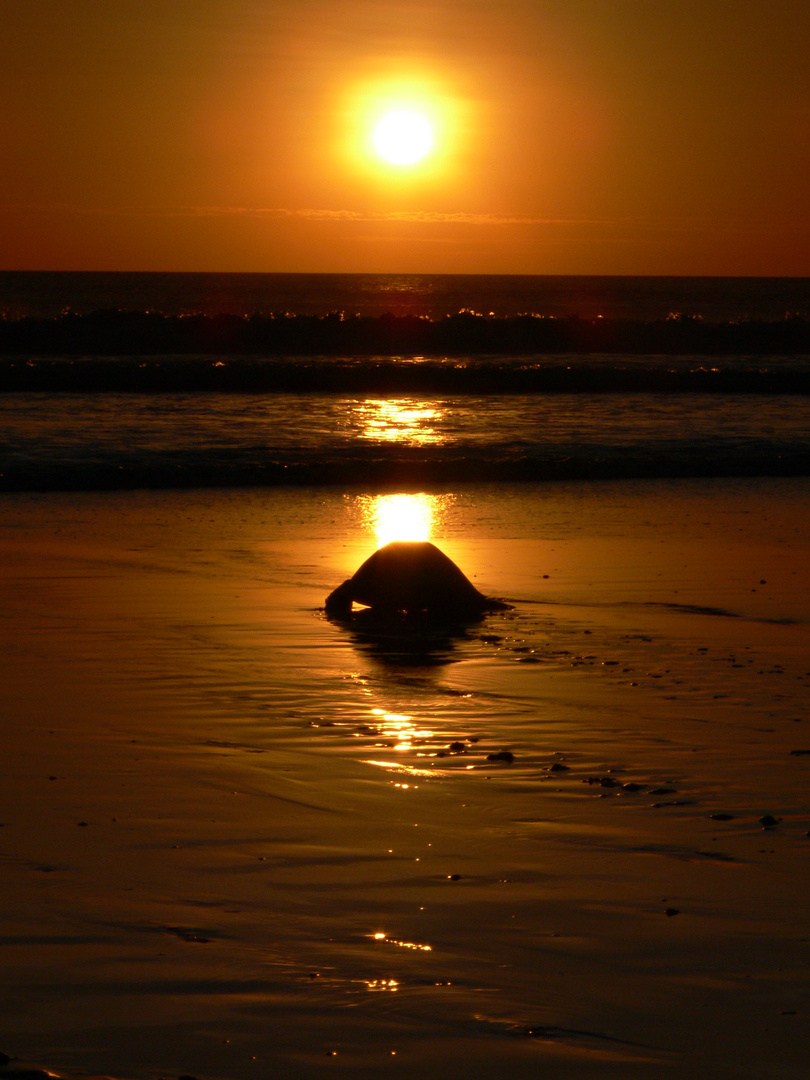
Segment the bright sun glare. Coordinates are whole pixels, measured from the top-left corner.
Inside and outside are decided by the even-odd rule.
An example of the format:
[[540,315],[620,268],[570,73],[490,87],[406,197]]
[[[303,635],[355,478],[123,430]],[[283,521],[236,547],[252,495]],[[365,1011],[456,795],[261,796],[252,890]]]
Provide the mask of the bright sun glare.
[[409,165],[420,161],[430,150],[433,144],[433,133],[430,125],[423,114],[407,109],[397,109],[386,114],[375,127],[373,134],[373,141],[378,154],[387,162],[397,165]]
[[377,497],[374,508],[374,528],[380,547],[392,541],[424,541],[429,538],[433,522],[433,504],[430,496],[422,494],[395,494]]

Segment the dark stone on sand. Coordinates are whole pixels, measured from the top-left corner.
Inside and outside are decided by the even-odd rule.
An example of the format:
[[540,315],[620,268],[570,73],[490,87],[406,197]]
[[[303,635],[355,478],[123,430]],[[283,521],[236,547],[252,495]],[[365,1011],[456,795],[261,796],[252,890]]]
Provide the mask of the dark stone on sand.
[[629,792],[636,792],[641,790],[642,785],[634,782],[627,782],[622,785],[622,790]]
[[511,763],[515,760],[513,752],[508,751],[500,751],[487,755],[487,761],[494,761],[492,762],[502,761],[507,763]]
[[1,1052],[0,1053],[0,1067],[4,1067],[10,1063],[12,1059],[7,1055]]
[[459,741],[457,741],[450,744],[448,748],[451,752],[456,753],[461,753],[466,752],[467,748],[465,744]]
[[803,756],[810,755],[810,749],[795,749],[790,752],[792,756]]
[[461,879],[461,875],[456,873],[454,874],[447,875],[447,880],[456,881],[460,880]]
[[676,789],[669,787],[660,787],[658,788],[650,789],[647,794],[654,795],[663,795],[672,794],[676,793]]
[[424,614],[450,621],[462,618],[476,618],[488,611],[507,609],[508,605],[486,597],[476,589],[455,563],[431,543],[394,541],[379,549],[364,562],[350,579],[344,582],[327,597],[325,607],[327,615],[338,618],[350,618],[353,602],[366,606],[376,614],[386,617]]
[[727,813],[722,813],[718,813],[710,814],[709,817],[711,820],[720,821],[728,821],[733,820],[734,815]]
[[665,911],[665,915],[668,917],[672,917],[680,914],[679,909],[671,908],[667,908]]
[[549,771],[554,772],[558,772],[569,771],[569,766],[559,762],[555,762],[549,767]]
[[759,820],[760,824],[766,829],[770,829],[776,827],[781,822],[782,818],[777,818],[769,814],[765,814]]

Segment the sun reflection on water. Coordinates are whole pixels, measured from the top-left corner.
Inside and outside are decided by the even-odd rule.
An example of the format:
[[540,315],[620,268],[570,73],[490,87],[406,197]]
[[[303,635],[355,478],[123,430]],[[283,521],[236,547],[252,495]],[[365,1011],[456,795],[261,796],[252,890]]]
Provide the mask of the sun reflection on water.
[[[377,443],[399,444],[403,447],[421,447],[440,444],[446,441],[447,412],[439,401],[418,398],[382,399],[371,398],[353,402],[350,407],[349,428],[355,437]],[[363,525],[376,535],[379,547],[394,541],[427,541],[435,534],[441,505],[447,498],[420,493],[398,494],[359,497]]]
[[418,446],[445,442],[445,435],[438,429],[444,414],[437,402],[414,399],[367,399],[354,405],[355,419],[359,426],[361,438],[373,441],[397,442]]
[[378,548],[392,541],[425,541],[434,539],[448,508],[454,497],[450,495],[435,495],[422,492],[357,496],[362,526],[376,536]]
[[393,540],[408,541],[425,541],[430,538],[433,526],[435,497],[423,494],[397,494],[378,496],[374,499],[373,518],[373,527],[380,547]]

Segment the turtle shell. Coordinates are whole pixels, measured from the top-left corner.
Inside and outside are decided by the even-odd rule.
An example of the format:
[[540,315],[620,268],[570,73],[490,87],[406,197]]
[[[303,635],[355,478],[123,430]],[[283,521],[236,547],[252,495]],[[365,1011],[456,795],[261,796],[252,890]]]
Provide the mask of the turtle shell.
[[451,615],[481,611],[500,606],[495,602],[490,601],[477,590],[455,563],[432,543],[399,541],[390,543],[377,551],[360,566],[348,583],[352,600],[378,611],[394,612],[399,611],[411,612],[428,611]]

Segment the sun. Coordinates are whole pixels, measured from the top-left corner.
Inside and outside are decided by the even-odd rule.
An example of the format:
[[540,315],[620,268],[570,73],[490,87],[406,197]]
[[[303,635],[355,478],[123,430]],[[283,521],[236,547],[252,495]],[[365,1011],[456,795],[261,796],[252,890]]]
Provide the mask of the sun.
[[423,114],[409,109],[397,109],[386,113],[373,130],[373,142],[379,156],[390,164],[399,165],[410,165],[421,161],[432,148],[434,139],[431,125]]

